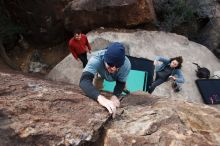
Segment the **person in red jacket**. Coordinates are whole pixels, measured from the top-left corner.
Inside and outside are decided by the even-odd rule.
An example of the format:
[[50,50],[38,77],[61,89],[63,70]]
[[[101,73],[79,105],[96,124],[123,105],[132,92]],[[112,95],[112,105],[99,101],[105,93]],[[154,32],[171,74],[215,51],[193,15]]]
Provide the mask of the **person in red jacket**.
[[82,60],[81,61],[83,64],[83,68],[85,67],[88,61],[87,56],[87,52],[91,53],[91,48],[87,38],[86,35],[82,34],[80,30],[79,31],[78,29],[74,31],[74,37],[69,40],[69,49],[73,56],[77,61],[78,61]]

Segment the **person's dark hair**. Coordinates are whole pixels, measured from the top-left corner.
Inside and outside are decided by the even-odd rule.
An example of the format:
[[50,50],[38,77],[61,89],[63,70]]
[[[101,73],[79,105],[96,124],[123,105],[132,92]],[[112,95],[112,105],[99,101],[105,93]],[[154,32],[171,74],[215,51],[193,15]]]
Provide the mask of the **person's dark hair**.
[[178,67],[177,65],[176,69],[181,69],[183,61],[183,60],[182,56],[177,56],[179,57],[170,58],[170,63],[174,60],[176,60],[178,63]]
[[81,32],[81,30],[79,29],[75,29],[73,32],[74,37],[76,34],[80,34]]

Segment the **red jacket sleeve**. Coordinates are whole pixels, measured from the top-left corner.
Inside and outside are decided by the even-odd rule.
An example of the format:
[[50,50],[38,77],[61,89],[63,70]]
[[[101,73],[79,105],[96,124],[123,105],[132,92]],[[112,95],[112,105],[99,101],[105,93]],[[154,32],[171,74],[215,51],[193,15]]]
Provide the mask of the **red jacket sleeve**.
[[75,51],[73,47],[72,46],[72,38],[69,42],[69,49],[75,59],[78,59],[78,56]]

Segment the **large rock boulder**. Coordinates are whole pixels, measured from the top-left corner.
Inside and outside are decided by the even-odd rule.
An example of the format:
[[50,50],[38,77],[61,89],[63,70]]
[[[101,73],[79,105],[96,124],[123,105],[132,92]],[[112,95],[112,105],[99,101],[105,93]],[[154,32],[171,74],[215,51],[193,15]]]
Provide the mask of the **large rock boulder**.
[[140,24],[148,23],[149,24],[154,22],[155,18],[154,9],[152,4],[152,0],[118,0],[108,1],[100,0],[102,1],[90,0],[83,0],[79,1],[73,0],[66,9],[66,26],[70,26],[67,28],[70,30],[78,26],[85,29],[86,28],[96,28],[99,26],[119,27],[134,26]]
[[[153,31],[145,31],[139,30],[135,31],[117,30],[117,32],[100,30],[101,31],[94,31],[87,34],[88,38],[91,43],[99,41],[101,37],[102,42],[106,42],[106,46],[110,42],[121,42],[126,45],[129,50],[129,53],[131,56],[147,58],[153,60],[158,55],[166,56],[168,57],[183,56],[184,61],[183,66],[183,71],[186,81],[181,92],[177,93],[174,93],[170,86],[170,82],[163,84],[157,88],[153,94],[158,95],[165,96],[173,98],[179,98],[193,102],[203,103],[202,99],[198,90],[196,86],[195,81],[197,78],[195,72],[196,66],[191,63],[195,62],[199,64],[199,65],[207,67],[211,72],[211,76],[215,70],[219,70],[220,66],[219,60],[215,56],[210,50],[203,46],[194,42],[188,40],[186,37],[170,33],[161,32]],[[64,70],[61,66],[60,68],[54,68],[54,70],[60,70],[60,72],[56,72],[57,76],[64,76],[62,72],[66,72],[65,76],[71,77],[68,82],[70,83],[74,83],[78,84],[79,79],[82,74],[77,74],[77,77],[75,73],[70,74]],[[63,59],[62,64],[68,64]],[[72,67],[73,71],[76,67]],[[215,106],[220,109],[220,106]],[[51,80],[54,78],[50,76]],[[97,42],[93,44],[98,44]],[[67,65],[72,66],[74,65]]]
[[67,0],[63,1],[57,0],[50,1],[38,0],[18,2],[17,0],[13,0],[11,1],[5,1],[4,4],[13,20],[18,24],[19,24],[25,29],[26,39],[38,45],[46,46],[46,44],[54,44],[63,41],[67,37],[69,31],[71,34],[74,28],[79,28],[85,31],[90,31],[90,30],[101,26],[108,27],[129,27],[138,25],[143,24],[153,24],[155,19],[154,8],[153,10],[152,0],[113,0],[109,1],[103,0]]
[[172,99],[166,98],[162,98],[154,96],[149,96],[145,94],[137,93],[132,95],[125,98],[124,99],[121,105],[124,111],[122,115],[113,122],[111,124],[106,131],[106,135],[104,139],[104,146],[131,146],[135,145],[140,146],[146,145],[147,146],[197,146],[195,145],[204,146],[215,146],[220,145],[220,129],[219,125],[220,119],[220,112],[213,108],[199,104],[194,104]]
[[[177,145],[181,146],[196,145],[215,146],[220,145],[220,131],[219,127],[220,119],[220,112],[214,108],[200,104],[189,103],[178,99],[154,96],[142,92],[134,93],[122,99],[121,103],[121,107],[117,109],[116,119],[110,121],[110,116],[106,110],[95,102],[84,96],[82,92],[77,86],[44,80],[39,79],[18,74],[13,74],[0,72],[0,79],[1,83],[0,92],[0,145],[5,146],[71,146],[82,146],[86,145],[101,146],[120,146],[143,145],[150,145],[155,146],[162,145]],[[109,93],[103,93],[104,96],[108,97]],[[105,134],[103,130],[107,129]]]
[[99,133],[104,123],[108,122],[109,116],[105,109],[100,106],[95,102],[84,96],[81,90],[77,86],[47,81],[28,77],[18,74],[12,74],[0,72],[0,124],[0,146],[11,146],[15,145],[26,146],[66,146],[73,145],[75,146],[84,144],[87,145],[95,141],[99,138]]
[[77,85],[79,84],[80,79],[82,72],[83,67],[81,62],[76,61],[72,54],[70,54],[66,57],[51,70],[46,77],[47,78],[56,81],[64,82]]

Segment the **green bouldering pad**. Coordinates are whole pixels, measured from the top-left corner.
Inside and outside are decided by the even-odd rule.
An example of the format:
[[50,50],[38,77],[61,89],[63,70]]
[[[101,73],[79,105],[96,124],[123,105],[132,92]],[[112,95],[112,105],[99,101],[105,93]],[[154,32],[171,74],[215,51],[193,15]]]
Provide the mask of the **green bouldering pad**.
[[[140,91],[145,91],[147,84],[147,79],[148,73],[143,71],[135,70],[131,70],[129,74],[127,79],[126,84],[127,89],[131,92]],[[102,90],[106,91],[113,92],[116,82],[115,81],[111,82],[104,80],[104,89]]]

